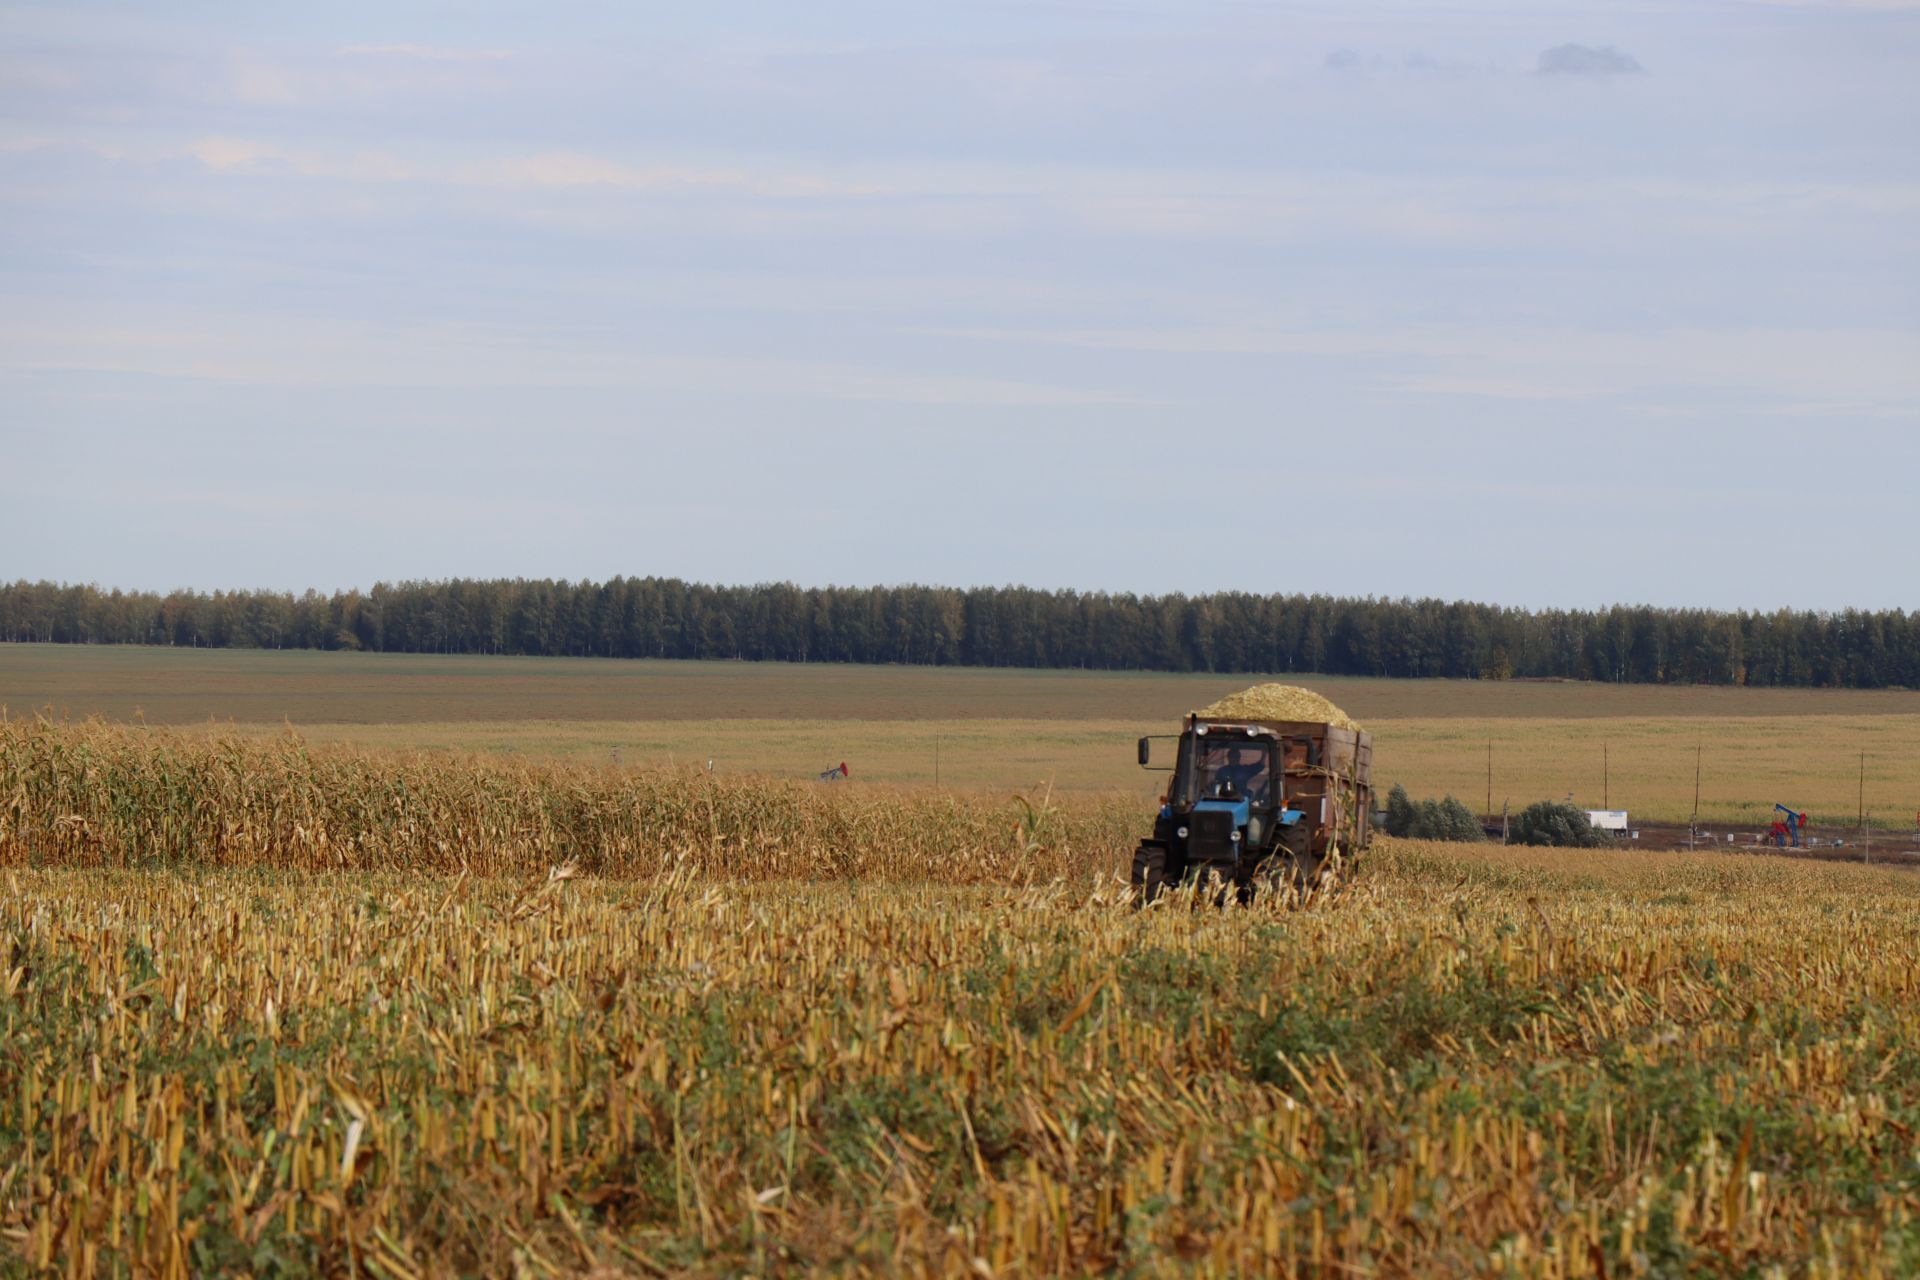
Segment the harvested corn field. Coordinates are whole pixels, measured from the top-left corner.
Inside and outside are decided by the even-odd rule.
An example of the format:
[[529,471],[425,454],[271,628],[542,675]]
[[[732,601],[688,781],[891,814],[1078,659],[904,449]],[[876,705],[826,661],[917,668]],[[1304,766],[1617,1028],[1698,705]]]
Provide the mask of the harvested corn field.
[[1360,726],[1328,698],[1305,687],[1276,683],[1263,683],[1224,697],[1195,712],[1200,718],[1258,721],[1294,721],[1332,724],[1341,728],[1356,729]]
[[985,796],[849,786],[830,792],[810,783],[496,756],[409,755],[310,746],[296,737],[244,740],[131,728],[0,721],[0,864],[105,867],[229,867],[298,870],[403,870],[527,876],[566,862],[589,874],[647,877],[674,866],[719,872],[736,879],[850,878],[985,883],[1084,876],[1123,866],[1138,824],[1138,803],[1124,797]]
[[[160,723],[200,735],[282,738],[290,721],[309,744],[459,755],[477,753],[670,768],[715,757],[717,773],[807,779],[843,759],[865,783],[1027,794],[1128,791],[1144,804],[1162,780],[1135,767],[1133,743],[1249,682],[1240,676],[727,663],[529,659],[64,645],[0,645],[0,715]],[[1861,807],[1874,819],[1876,846],[1903,829],[1920,804],[1920,692],[1685,687],[1505,681],[1390,680],[1287,677],[1326,696],[1375,735],[1375,777],[1420,795],[1454,794],[1491,813],[1569,794],[1584,807],[1629,808],[1636,823],[1685,825],[1696,811],[1709,830],[1765,831],[1776,800],[1812,812],[1825,835],[1850,836]]]
[[509,1274],[1352,1275],[1907,1275],[1920,1263],[1920,962],[1914,881],[1895,872],[1663,855],[1483,853],[1388,842],[1367,879],[1329,910],[1126,908],[1119,885],[996,886],[758,883],[684,872],[636,879],[223,870],[8,871],[0,919],[0,1247],[19,1269],[76,1274]]

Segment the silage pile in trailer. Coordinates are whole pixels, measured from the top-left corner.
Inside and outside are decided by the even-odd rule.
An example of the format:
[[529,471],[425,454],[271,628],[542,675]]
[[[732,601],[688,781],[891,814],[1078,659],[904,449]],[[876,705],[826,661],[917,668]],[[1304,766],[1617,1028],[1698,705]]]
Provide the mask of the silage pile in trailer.
[[1253,721],[1279,721],[1326,722],[1341,728],[1358,729],[1359,725],[1327,698],[1306,688],[1278,683],[1264,683],[1227,696],[1195,712],[1202,719]]

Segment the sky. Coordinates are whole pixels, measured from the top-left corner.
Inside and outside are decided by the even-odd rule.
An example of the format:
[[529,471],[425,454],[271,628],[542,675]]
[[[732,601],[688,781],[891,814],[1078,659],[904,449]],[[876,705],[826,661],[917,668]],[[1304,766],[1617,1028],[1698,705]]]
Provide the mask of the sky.
[[670,575],[715,582],[1006,584],[1145,592],[1235,590],[1481,599],[1515,606],[1920,607],[1920,0],[1259,3],[1255,0],[637,4],[63,4],[0,7],[0,576],[139,588],[342,588],[410,578]]

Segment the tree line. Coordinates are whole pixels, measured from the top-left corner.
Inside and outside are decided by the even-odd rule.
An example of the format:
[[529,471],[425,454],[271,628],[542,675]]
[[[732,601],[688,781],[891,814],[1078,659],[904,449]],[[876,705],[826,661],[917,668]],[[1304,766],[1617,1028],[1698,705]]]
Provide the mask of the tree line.
[[35,642],[745,660],[1469,678],[1567,678],[1612,682],[1863,688],[1920,687],[1920,614],[1894,610],[1736,612],[1627,606],[1590,610],[1529,610],[1466,602],[1243,593],[1144,595],[1005,587],[799,587],[788,582],[726,587],[666,578],[618,578],[605,582],[525,579],[410,581],[326,594],[260,590],[154,593],[45,582],[0,583],[0,640]]

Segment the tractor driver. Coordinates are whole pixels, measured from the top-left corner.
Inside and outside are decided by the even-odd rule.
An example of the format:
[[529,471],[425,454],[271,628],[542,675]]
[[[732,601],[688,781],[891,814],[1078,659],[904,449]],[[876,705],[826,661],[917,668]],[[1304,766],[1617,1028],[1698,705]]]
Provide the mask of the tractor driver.
[[1258,792],[1263,789],[1267,767],[1266,753],[1262,749],[1236,746],[1230,750],[1229,762],[1216,772],[1216,784],[1228,788],[1238,797],[1257,797]]

